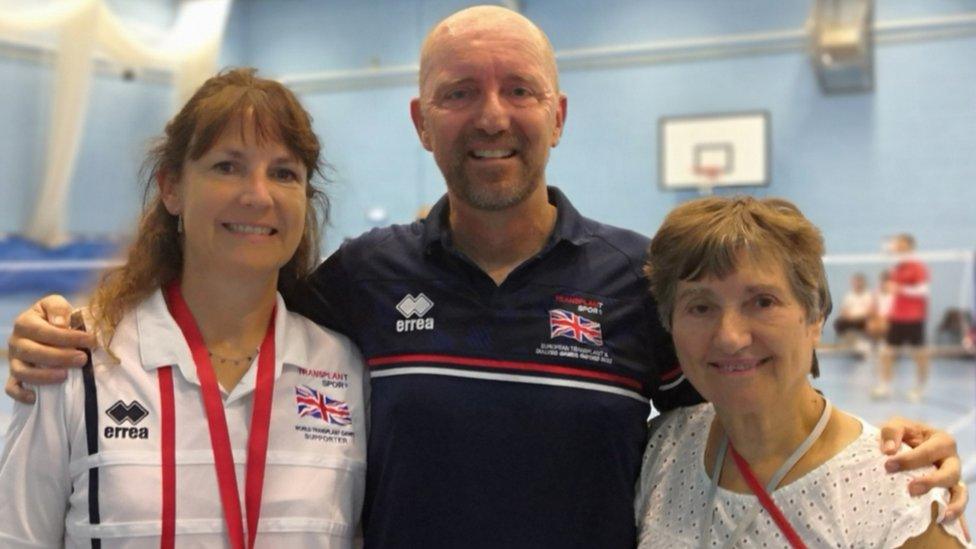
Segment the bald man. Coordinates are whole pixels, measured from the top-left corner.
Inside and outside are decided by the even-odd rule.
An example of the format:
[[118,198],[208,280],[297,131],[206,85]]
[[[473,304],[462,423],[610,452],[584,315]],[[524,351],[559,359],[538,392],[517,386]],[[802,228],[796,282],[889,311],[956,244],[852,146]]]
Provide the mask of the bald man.
[[[372,390],[364,526],[366,547],[627,548],[635,546],[634,489],[645,439],[650,400],[662,411],[701,399],[680,374],[667,333],[661,327],[640,272],[647,238],[582,217],[558,189],[546,185],[545,169],[550,149],[559,144],[568,105],[559,87],[552,47],[540,29],[519,14],[501,8],[483,6],[463,10],[440,22],[421,47],[420,94],[409,110],[422,145],[434,155],[448,190],[423,221],[374,230],[346,243],[315,272],[308,299],[290,306],[319,322],[349,334],[361,348],[370,368]],[[78,346],[94,344],[90,339],[50,327],[43,318],[64,315],[66,304],[50,298],[19,317],[11,344],[11,372],[24,380],[47,383],[57,376],[28,364],[64,365],[66,352],[31,342]],[[959,479],[953,440],[940,433],[915,452],[897,458],[901,468],[946,457],[942,470],[930,478],[950,486]],[[7,391],[23,399],[29,394],[10,382]],[[322,444],[342,444],[341,437],[323,438]],[[955,513],[965,504],[956,497]],[[902,438],[897,428],[888,438]]]
[[545,170],[551,149],[560,141],[568,105],[559,88],[554,56],[546,35],[521,15],[496,7],[475,7],[449,17],[434,28],[422,45],[418,96],[409,109],[423,147],[432,152],[448,189],[423,222],[377,230],[344,245],[316,274],[315,285],[333,309],[323,317],[321,308],[306,313],[351,335],[360,345],[371,369],[372,400],[365,522],[367,545],[375,547],[634,547],[636,537],[633,515],[634,486],[645,439],[650,397],[663,409],[700,400],[680,374],[666,334],[660,327],[639,268],[648,241],[642,236],[583,218],[557,189],[547,186]]

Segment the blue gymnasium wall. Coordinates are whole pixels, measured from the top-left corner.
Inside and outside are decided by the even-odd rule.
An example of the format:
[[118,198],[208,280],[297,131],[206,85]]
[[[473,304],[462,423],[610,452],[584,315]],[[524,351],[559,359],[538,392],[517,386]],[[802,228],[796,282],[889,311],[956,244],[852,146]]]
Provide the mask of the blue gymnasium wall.
[[[106,76],[96,76],[92,82],[91,99],[86,112],[86,122],[71,188],[68,228],[71,232],[105,234],[129,231],[133,224],[143,195],[136,175],[150,139],[161,130],[169,115],[170,94],[169,87],[139,80],[128,81]],[[33,212],[36,189],[43,178],[49,104],[52,94],[53,76],[50,65],[0,55],[0,204],[0,233],[19,232]],[[173,23],[177,0],[109,0],[108,4],[115,14],[128,23],[164,29]],[[0,0],[0,9],[12,10],[34,8],[47,0]]]
[[[921,249],[972,248],[976,240],[976,216],[972,215],[976,180],[976,100],[976,37],[877,46],[876,90],[866,95],[822,96],[805,54],[796,52],[613,68],[564,70],[561,83],[570,100],[565,138],[552,155],[548,181],[563,188],[585,214],[650,235],[670,208],[695,194],[664,192],[657,187],[656,120],[667,115],[761,109],[772,113],[772,185],[747,192],[791,198],[823,229],[830,253],[876,252],[883,236],[906,230],[917,235]],[[415,63],[421,39],[432,23],[471,2],[444,0],[380,0],[356,2],[337,0],[236,0],[221,57],[223,64],[252,64],[269,76]],[[372,226],[364,212],[376,206],[389,211],[389,222],[409,221],[420,204],[433,202],[443,191],[443,182],[432,159],[418,144],[407,111],[415,86],[391,86],[347,91],[306,93],[302,97],[323,140],[331,171],[332,222],[327,231],[326,250]],[[556,50],[800,28],[807,17],[809,2],[772,0],[604,0],[524,0],[522,11],[548,31]],[[160,131],[168,115],[169,90],[163,85],[98,77],[73,186],[69,226],[75,232],[113,233],[130,227],[140,198],[135,173],[147,140]],[[31,186],[41,175],[48,69],[32,63],[0,58],[0,102],[0,152],[0,232],[17,230],[31,209]],[[976,12],[975,0],[881,0],[876,8],[878,22]],[[175,2],[116,2],[121,15],[166,26],[175,12]],[[838,295],[846,284],[842,279],[831,281]]]

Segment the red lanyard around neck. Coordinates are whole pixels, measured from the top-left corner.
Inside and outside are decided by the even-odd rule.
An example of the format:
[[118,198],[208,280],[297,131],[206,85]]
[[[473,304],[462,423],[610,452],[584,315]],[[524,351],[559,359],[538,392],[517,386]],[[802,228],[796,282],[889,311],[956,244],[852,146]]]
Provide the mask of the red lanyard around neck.
[[[178,283],[172,283],[166,289],[166,299],[169,310],[182,332],[190,348],[200,383],[203,402],[206,413],[221,501],[230,544],[235,549],[244,549],[243,523],[234,460],[221,395],[205,342],[183,297]],[[254,402],[248,437],[248,450],[246,468],[245,503],[247,515],[247,548],[254,548],[260,512],[269,435],[275,368],[275,313],[273,308],[266,333],[260,348]]]
[[806,549],[805,545],[797,533],[768,493],[758,480],[748,464],[729,442],[729,451],[740,473],[763,507],[767,511],[793,548],[798,549]]

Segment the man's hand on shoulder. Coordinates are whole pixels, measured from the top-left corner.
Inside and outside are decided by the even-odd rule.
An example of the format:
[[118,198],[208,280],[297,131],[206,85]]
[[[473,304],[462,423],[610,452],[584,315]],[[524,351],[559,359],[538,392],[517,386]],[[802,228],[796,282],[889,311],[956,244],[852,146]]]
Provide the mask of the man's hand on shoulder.
[[23,403],[32,403],[36,396],[34,391],[24,386],[25,383],[38,385],[60,383],[66,378],[65,368],[84,366],[86,359],[85,354],[77,349],[96,347],[96,339],[93,334],[71,329],[68,322],[73,308],[63,296],[51,295],[40,300],[16,317],[13,331],[8,341],[8,357],[10,365],[10,376],[6,382],[5,391],[11,397]]
[[[915,496],[923,494],[936,487],[948,488],[951,497],[942,522],[947,522],[961,517],[968,501],[968,492],[966,486],[960,482],[961,466],[955,439],[948,433],[925,424],[897,416],[885,423],[881,430],[881,441],[882,451],[890,456],[885,465],[888,472],[893,472],[931,466],[935,466],[936,470],[911,481],[908,487],[909,493]],[[902,443],[909,445],[911,450],[897,453]]]

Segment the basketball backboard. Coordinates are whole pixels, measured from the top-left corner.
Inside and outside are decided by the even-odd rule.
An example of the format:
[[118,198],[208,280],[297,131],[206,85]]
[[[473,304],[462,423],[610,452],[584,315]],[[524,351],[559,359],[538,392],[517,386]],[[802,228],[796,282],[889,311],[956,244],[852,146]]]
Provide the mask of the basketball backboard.
[[659,182],[663,189],[708,189],[721,186],[767,185],[769,181],[769,114],[761,111],[724,114],[662,117],[659,122]]

